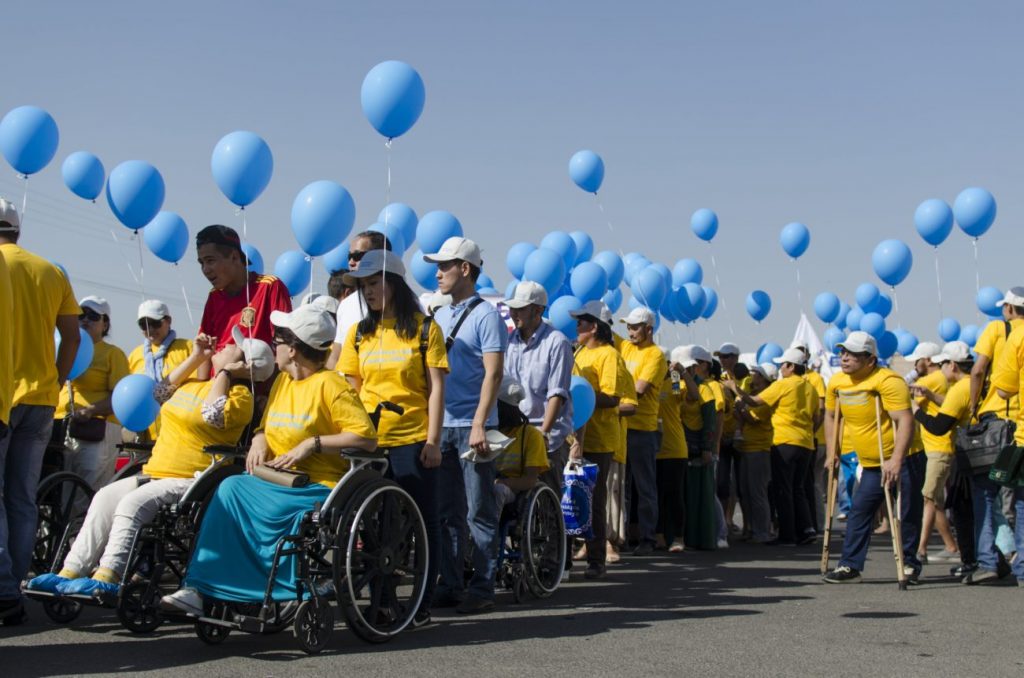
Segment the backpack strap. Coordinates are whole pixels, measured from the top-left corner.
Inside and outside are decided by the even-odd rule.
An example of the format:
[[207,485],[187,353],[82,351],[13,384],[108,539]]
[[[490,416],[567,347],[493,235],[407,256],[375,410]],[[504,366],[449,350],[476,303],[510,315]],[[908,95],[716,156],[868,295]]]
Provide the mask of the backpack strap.
[[423,366],[424,374],[427,375],[427,368],[426,359],[429,343],[429,336],[432,319],[430,316],[425,316],[422,324],[420,338],[420,353]]
[[476,307],[483,302],[483,298],[477,297],[470,301],[466,309],[459,318],[446,339],[445,342],[446,351],[450,351],[454,344],[455,338],[465,321]]

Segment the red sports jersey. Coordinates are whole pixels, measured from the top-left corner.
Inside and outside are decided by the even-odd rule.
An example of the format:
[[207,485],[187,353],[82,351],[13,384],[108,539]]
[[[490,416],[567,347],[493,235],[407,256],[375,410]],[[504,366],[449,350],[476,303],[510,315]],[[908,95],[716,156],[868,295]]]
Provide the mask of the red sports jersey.
[[244,336],[253,337],[272,345],[273,329],[270,320],[271,312],[277,310],[288,312],[292,310],[291,300],[286,286],[277,277],[250,272],[248,284],[248,296],[244,290],[233,296],[216,289],[210,291],[204,310],[200,328],[200,332],[217,337],[217,351],[229,343],[233,342],[231,335],[233,327],[239,326]]

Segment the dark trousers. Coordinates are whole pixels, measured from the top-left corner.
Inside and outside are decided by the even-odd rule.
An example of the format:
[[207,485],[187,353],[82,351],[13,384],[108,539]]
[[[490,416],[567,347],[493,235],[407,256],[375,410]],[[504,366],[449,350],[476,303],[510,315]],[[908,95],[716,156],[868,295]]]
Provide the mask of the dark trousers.
[[720,446],[716,481],[716,494],[723,507],[727,507],[730,495],[740,499],[739,464],[741,463],[741,454],[736,451],[731,442],[723,441]]
[[598,468],[597,482],[593,492],[591,509],[593,538],[587,540],[587,562],[605,565],[607,542],[607,534],[606,511],[608,477],[613,456],[612,452],[584,452],[584,458],[586,462],[596,464]]
[[810,514],[810,509],[804,489],[804,480],[810,467],[811,457],[811,449],[789,444],[774,446],[771,451],[772,485],[778,517],[778,537],[781,542],[794,543],[805,536],[808,531],[813,529]]
[[975,563],[977,558],[973,501],[973,489],[969,471],[963,472],[958,471],[959,460],[954,462],[954,468],[947,491],[945,508],[951,510],[951,522],[956,535],[957,542],[962,564],[969,565]]
[[686,471],[688,464],[688,459],[661,459],[656,461],[656,467],[658,502],[658,512],[657,533],[662,534],[667,545],[675,541],[682,541],[685,523],[685,507],[684,488]]
[[387,449],[389,460],[387,475],[412,496],[421,513],[425,524],[429,553],[426,585],[422,604],[426,608],[430,607],[438,577],[438,566],[441,549],[441,535],[439,505],[438,501],[439,473],[437,468],[424,468],[419,457],[425,443],[421,442]]
[[640,541],[654,544],[658,512],[658,500],[656,478],[656,459],[658,448],[658,435],[656,431],[628,430],[627,435],[627,503],[630,516],[635,516]]
[[817,479],[820,475],[818,471],[821,464],[821,455],[817,448],[809,449],[810,453],[808,466],[801,488],[809,509],[810,526],[816,533],[821,531],[821,526],[818,519],[818,508],[823,505],[823,499],[819,492],[819,484]]

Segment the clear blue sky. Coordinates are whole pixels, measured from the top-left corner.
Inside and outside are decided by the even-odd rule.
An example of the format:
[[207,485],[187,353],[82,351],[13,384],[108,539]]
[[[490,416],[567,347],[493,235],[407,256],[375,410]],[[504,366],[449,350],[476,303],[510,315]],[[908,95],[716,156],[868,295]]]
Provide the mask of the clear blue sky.
[[[358,93],[365,73],[383,59],[402,59],[420,70],[427,88],[426,108],[417,126],[394,143],[392,197],[423,212],[449,209],[484,249],[485,269],[504,289],[506,248],[518,240],[538,241],[552,229],[587,229],[601,249],[639,251],[668,265],[687,255],[702,260],[710,277],[709,249],[689,231],[690,214],[700,206],[715,209],[722,222],[714,246],[726,305],[694,338],[716,344],[730,338],[729,324],[745,351],[764,340],[788,341],[799,314],[794,267],[778,246],[778,232],[788,221],[804,221],[812,231],[812,245],[800,262],[806,311],[816,293],[829,289],[849,301],[858,283],[872,280],[870,252],[881,239],[899,236],[914,249],[915,267],[899,291],[899,325],[932,339],[938,319],[932,251],[913,231],[913,209],[927,197],[952,201],[962,188],[978,184],[992,191],[1000,204],[997,222],[980,242],[981,285],[1024,285],[1020,266],[1024,97],[1020,92],[1024,6],[1014,2],[645,2],[293,2],[55,3],[13,0],[5,3],[5,64],[0,112],[31,102],[52,112],[61,129],[61,144],[53,164],[31,179],[24,245],[68,267],[77,295],[103,294],[114,304],[114,341],[127,349],[139,340],[133,317],[140,295],[109,232],[113,227],[135,267],[136,245],[102,200],[94,206],[73,196],[61,183],[60,162],[74,150],[94,151],[109,169],[127,159],[145,159],[160,168],[168,186],[165,208],[182,214],[193,232],[208,223],[240,224],[210,176],[210,153],[222,134],[245,128],[264,136],[275,154],[275,174],[267,191],[248,211],[249,235],[269,263],[295,245],[288,222],[292,199],[302,186],[322,177],[343,183],[356,198],[358,228],[370,225],[385,202],[384,142],[362,117]],[[145,253],[146,293],[170,302],[180,334],[191,334],[179,287],[183,280],[198,316],[207,289],[191,249],[177,270]],[[940,250],[945,310],[963,322],[976,322],[974,261],[969,239],[957,229]],[[615,229],[611,232],[591,199],[567,179],[567,159],[581,147],[600,152],[607,167],[601,198]],[[745,314],[742,299],[755,287],[771,293],[775,308],[760,327]],[[20,183],[6,166],[0,173],[0,192],[21,203]],[[690,334],[669,329],[660,342],[672,345]]]

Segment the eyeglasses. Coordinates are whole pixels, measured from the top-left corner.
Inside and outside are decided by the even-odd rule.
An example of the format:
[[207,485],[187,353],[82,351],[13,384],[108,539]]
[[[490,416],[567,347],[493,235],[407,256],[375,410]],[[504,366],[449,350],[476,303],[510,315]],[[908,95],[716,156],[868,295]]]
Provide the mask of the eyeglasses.
[[94,311],[86,309],[79,316],[79,321],[99,322],[102,318],[102,316]]
[[358,262],[366,255],[368,251],[350,251],[348,257],[350,261]]
[[149,318],[143,318],[138,321],[138,327],[144,332],[162,325],[163,320],[156,320]]

